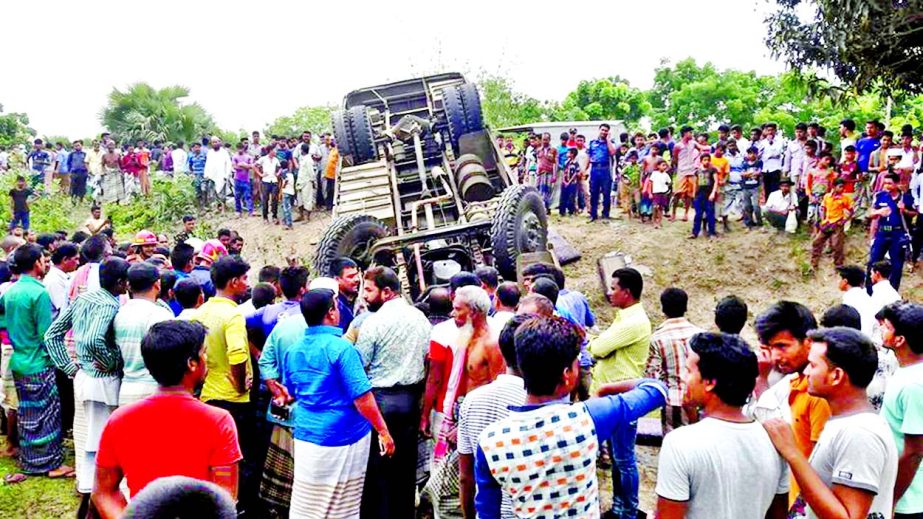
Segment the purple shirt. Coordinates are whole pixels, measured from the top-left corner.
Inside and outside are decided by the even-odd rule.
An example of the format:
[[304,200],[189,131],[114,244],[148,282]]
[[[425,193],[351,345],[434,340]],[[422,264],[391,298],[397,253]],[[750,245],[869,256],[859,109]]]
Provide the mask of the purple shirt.
[[232,158],[232,163],[235,169],[235,174],[234,179],[238,181],[245,181],[250,179],[250,170],[239,166],[244,165],[253,165],[253,157],[246,154],[235,154]]
[[246,323],[247,327],[260,327],[264,333],[264,337],[268,337],[278,322],[294,314],[300,313],[300,301],[285,301],[269,305],[261,308],[246,318]]

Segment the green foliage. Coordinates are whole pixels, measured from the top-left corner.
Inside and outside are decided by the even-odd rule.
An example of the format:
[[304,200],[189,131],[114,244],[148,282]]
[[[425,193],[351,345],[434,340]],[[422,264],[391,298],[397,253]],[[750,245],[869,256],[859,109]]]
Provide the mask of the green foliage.
[[2,104],[0,104],[0,147],[8,148],[11,146],[21,144],[27,144],[36,134],[35,130],[29,127],[29,119],[27,115],[23,113],[10,113],[4,114]]
[[775,0],[770,3],[773,10],[766,20],[768,31],[766,43],[775,56],[783,58],[793,70],[824,70],[834,75],[842,84],[859,93],[879,91],[889,94],[900,92],[923,94],[923,69],[918,65],[923,47],[923,0],[882,1],[878,0]]
[[331,132],[331,113],[336,107],[328,105],[326,106],[306,106],[298,108],[292,115],[278,117],[266,128],[264,133],[268,135],[295,136],[300,136],[303,131],[310,131],[315,135],[325,132]]
[[548,119],[546,106],[538,100],[513,90],[510,80],[504,77],[484,74],[478,80],[478,84],[485,121],[489,127],[496,129],[544,120]]
[[108,104],[100,111],[100,121],[113,135],[116,139],[134,141],[139,139],[169,141],[183,140],[188,142],[214,132],[217,128],[210,114],[197,103],[186,103],[182,100],[189,96],[189,89],[182,86],[170,86],[158,90],[145,83],[136,83],[123,92],[114,88],[109,95]]
[[184,215],[196,213],[194,190],[190,176],[180,176],[174,179],[154,178],[150,198],[142,199],[137,199],[128,204],[107,206],[104,211],[111,218],[115,231],[120,235],[132,235],[138,231],[144,229],[157,233],[170,231],[176,228]]
[[648,115],[652,107],[644,92],[629,85],[627,81],[616,77],[612,78],[580,81],[576,89],[567,95],[563,103],[552,112],[552,120],[598,120],[611,119],[622,120],[634,123]]

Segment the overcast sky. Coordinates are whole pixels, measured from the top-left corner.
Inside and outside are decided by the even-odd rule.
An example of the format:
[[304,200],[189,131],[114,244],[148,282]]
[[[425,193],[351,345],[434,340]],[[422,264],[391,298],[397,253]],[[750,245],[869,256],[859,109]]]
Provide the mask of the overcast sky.
[[544,8],[546,2],[460,1],[419,0],[306,2],[286,1],[238,2],[157,0],[153,2],[4,0],[2,7],[0,101],[6,112],[26,112],[39,134],[85,137],[101,131],[98,114],[110,91],[144,80],[157,88],[178,83],[191,89],[191,99],[202,104],[224,129],[261,129],[276,117],[289,114],[300,106],[340,102],[349,90],[437,72],[460,71],[473,78],[481,71],[512,77],[518,90],[540,99],[561,99],[582,79],[620,75],[641,88],[649,87],[662,57],[674,62],[689,57],[724,68],[751,69],[763,74],[778,73],[784,68],[772,59],[764,45],[763,2],[741,0],[563,1],[558,8]]

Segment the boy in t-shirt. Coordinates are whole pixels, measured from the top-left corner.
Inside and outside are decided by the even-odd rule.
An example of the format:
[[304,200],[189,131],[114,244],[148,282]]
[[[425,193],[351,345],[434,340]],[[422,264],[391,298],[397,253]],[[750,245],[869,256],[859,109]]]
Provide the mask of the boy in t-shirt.
[[576,205],[576,197],[579,184],[580,167],[577,160],[578,150],[575,148],[569,148],[566,153],[566,160],[562,168],[563,173],[559,208],[559,212],[561,216],[576,214],[577,210]]
[[653,208],[653,223],[655,228],[661,228],[663,214],[669,205],[669,190],[672,182],[669,173],[669,163],[661,158],[657,164],[657,168],[651,175],[650,180]]
[[716,218],[720,218],[723,225],[724,232],[729,232],[728,216],[724,210],[724,206],[725,192],[727,185],[730,172],[730,164],[729,159],[725,156],[726,144],[719,142],[716,146],[710,162],[717,172],[718,190],[718,195],[715,201]]
[[696,239],[703,226],[703,217],[708,237],[715,237],[715,201],[718,195],[718,172],[711,164],[711,154],[703,153],[699,156],[700,166],[696,173],[696,194],[693,202],[695,213],[692,231],[689,239]]
[[235,209],[238,217],[241,217],[244,207],[248,212],[249,216],[253,216],[253,204],[250,181],[250,176],[253,169],[253,157],[248,154],[246,145],[241,141],[237,146],[237,154],[232,157],[232,162],[235,171],[234,180]]
[[743,162],[741,176],[741,190],[740,195],[742,199],[744,223],[747,228],[760,227],[763,225],[761,212],[760,193],[762,162],[758,157],[759,152],[757,148],[751,146],[746,153],[746,158]]
[[34,194],[33,189],[26,186],[26,179],[22,176],[17,176],[15,187],[8,192],[12,202],[11,219],[9,226],[10,230],[21,226],[22,230],[29,231],[30,219],[29,198]]
[[806,183],[806,190],[809,197],[808,218],[809,222],[817,225],[819,221],[820,207],[825,195],[831,190],[832,184],[835,177],[834,173],[830,168],[833,159],[831,155],[823,152],[820,156],[816,167],[808,172]]
[[295,199],[295,180],[294,175],[291,169],[284,169],[284,176],[282,176],[282,184],[281,188],[282,198],[282,222],[285,230],[290,230],[293,228],[292,211]]
[[622,209],[628,216],[629,220],[634,216],[636,207],[640,201],[640,177],[641,169],[637,162],[637,154],[634,150],[630,150],[626,156],[624,165],[622,169],[618,193],[620,205]]

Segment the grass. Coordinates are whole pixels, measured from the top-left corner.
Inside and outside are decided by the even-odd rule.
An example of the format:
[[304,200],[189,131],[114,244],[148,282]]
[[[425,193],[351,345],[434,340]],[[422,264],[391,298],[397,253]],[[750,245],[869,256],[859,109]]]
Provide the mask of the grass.
[[[79,500],[75,491],[75,478],[57,479],[51,479],[44,477],[29,477],[26,481],[13,485],[0,484],[0,518],[46,519],[71,517],[75,515],[79,504]],[[17,472],[18,468],[14,459],[3,456],[0,460],[0,474],[4,475]],[[72,442],[68,441],[66,451],[67,455],[66,464],[73,466],[73,455]]]

